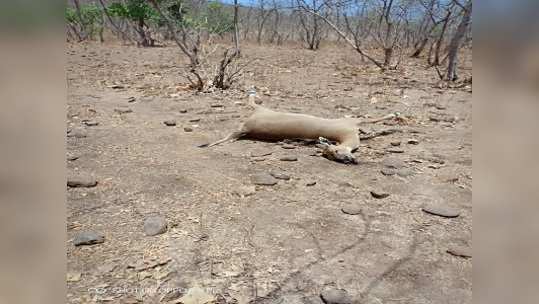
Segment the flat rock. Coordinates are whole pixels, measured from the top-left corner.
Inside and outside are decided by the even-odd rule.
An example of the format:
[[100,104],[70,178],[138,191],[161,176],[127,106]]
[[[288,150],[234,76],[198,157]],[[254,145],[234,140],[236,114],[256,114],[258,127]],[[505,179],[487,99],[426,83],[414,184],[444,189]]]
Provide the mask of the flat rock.
[[370,193],[372,196],[373,197],[379,199],[387,198],[390,194],[385,192],[373,190],[374,191],[370,191]]
[[90,177],[78,176],[80,177],[74,177],[68,178],[67,182],[67,186],[73,188],[88,188],[97,186],[98,183],[97,180],[93,179]]
[[449,247],[446,252],[452,255],[459,257],[468,258],[472,257],[472,249],[469,247],[462,246],[458,245],[452,245],[454,246]]
[[99,125],[99,122],[95,121],[83,121],[83,123],[87,126],[95,126]]
[[87,136],[87,135],[84,131],[80,130],[71,130],[67,135],[67,137],[76,138],[86,138]]
[[251,152],[250,155],[252,157],[261,157],[270,155],[274,152],[270,150],[265,150],[263,151],[259,151]]
[[184,131],[187,132],[193,132],[193,128],[189,127],[184,127]]
[[167,231],[168,226],[166,220],[163,216],[157,215],[156,216],[152,216],[145,219],[143,227],[145,235],[149,236],[153,236],[161,234]]
[[283,144],[281,147],[281,148],[286,149],[296,149],[296,146],[295,145],[287,144]]
[[404,167],[405,165],[404,161],[403,161],[400,159],[393,157],[389,157],[385,159],[384,159],[382,163],[382,165],[388,168],[392,168],[396,169]]
[[225,106],[223,104],[213,103],[215,104],[211,104],[210,107],[213,108],[221,108]]
[[341,210],[343,213],[350,215],[357,215],[362,213],[362,209],[358,206],[352,205],[349,205],[342,207]]
[[163,123],[167,126],[176,126],[177,122],[176,124],[176,121],[172,120],[165,120]]
[[401,177],[406,177],[410,176],[414,174],[414,171],[412,169],[406,168],[403,168],[396,170],[396,174]]
[[272,175],[265,173],[259,173],[252,176],[251,175],[251,179],[252,183],[256,185],[271,186],[275,185],[278,182],[276,178],[275,179]]
[[346,290],[342,289],[330,288],[332,289],[327,289],[321,292],[320,297],[325,304],[351,304],[352,300]]
[[395,141],[390,143],[392,147],[393,146],[400,146],[401,144],[401,142],[399,141]]
[[98,244],[100,243],[104,243],[105,239],[104,236],[93,231],[84,231],[79,233],[74,237],[73,242],[75,246],[90,245]]
[[244,185],[244,186],[237,187],[239,188],[234,192],[237,194],[241,197],[247,197],[255,194],[256,192],[256,187],[252,185]]
[[386,176],[391,176],[396,174],[396,170],[391,168],[385,168],[381,170],[381,173]]
[[433,204],[428,204],[423,207],[422,208],[423,211],[427,213],[444,217],[451,218],[457,217],[460,215],[460,211],[457,209],[445,206]]
[[270,173],[274,178],[278,179],[285,180],[290,180],[291,177],[287,174],[282,172],[272,172]]
[[296,161],[299,159],[295,156],[282,156],[284,157],[280,157],[279,160],[282,161]]
[[202,119],[198,118],[193,118],[188,120],[190,121],[188,122],[198,122]]
[[188,112],[187,109],[180,109],[179,112],[182,113],[187,113]]
[[114,111],[115,112],[119,114],[125,114],[133,112],[133,110],[129,108],[115,108]]
[[419,144],[419,141],[416,139],[408,139],[407,143],[410,144],[415,145]]
[[385,150],[390,153],[404,153],[404,150],[395,148],[393,148]]

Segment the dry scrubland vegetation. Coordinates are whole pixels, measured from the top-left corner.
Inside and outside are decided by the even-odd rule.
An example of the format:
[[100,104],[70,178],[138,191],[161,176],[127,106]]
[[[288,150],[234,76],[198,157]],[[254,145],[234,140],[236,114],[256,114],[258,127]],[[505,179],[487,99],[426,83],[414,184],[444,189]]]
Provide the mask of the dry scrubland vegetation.
[[[236,5],[202,1],[69,1],[67,10],[68,100],[67,132],[68,200],[68,303],[248,303],[470,303],[472,298],[470,247],[472,230],[471,4],[465,1],[260,1]],[[197,146],[220,138],[237,128],[253,110],[247,105],[246,92],[253,85],[265,106],[280,111],[306,113],[322,117],[375,117],[399,111],[405,120],[363,125],[360,132],[363,139],[357,153],[359,165],[344,165],[322,158],[314,142],[293,140],[278,142],[242,140],[206,150]]]

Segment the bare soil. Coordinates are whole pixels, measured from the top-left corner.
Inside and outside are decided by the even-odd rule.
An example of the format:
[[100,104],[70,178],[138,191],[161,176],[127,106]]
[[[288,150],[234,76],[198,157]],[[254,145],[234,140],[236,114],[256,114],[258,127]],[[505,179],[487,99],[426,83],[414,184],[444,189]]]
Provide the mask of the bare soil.
[[[321,303],[319,295],[324,288],[344,288],[357,303],[472,303],[472,260],[446,253],[453,246],[472,247],[472,144],[471,87],[439,89],[435,70],[425,68],[425,59],[405,59],[399,70],[382,74],[345,47],[328,46],[316,52],[292,47],[245,47],[242,60],[253,60],[239,84],[230,90],[198,93],[187,90],[182,67],[185,61],[176,47],[149,48],[93,44],[68,45],[68,131],[87,136],[67,137],[68,156],[79,158],[67,161],[68,176],[86,176],[99,181],[93,188],[68,188],[68,302],[155,303],[174,302],[189,288],[198,285],[224,302]],[[196,146],[218,139],[235,130],[250,113],[244,89],[255,84],[265,106],[282,111],[298,112],[331,118],[353,115],[375,117],[398,111],[408,118],[407,125],[375,124],[362,127],[366,132],[397,128],[400,132],[363,141],[358,152],[359,165],[343,165],[318,156],[315,145],[291,141],[295,149],[282,149],[283,143],[242,140],[208,149]],[[144,219],[157,213],[168,219],[168,232],[155,236],[145,236],[143,228]],[[291,177],[272,186],[253,186],[251,177],[257,173],[283,172]],[[423,212],[421,207],[431,202],[460,210],[460,217],[445,218]],[[87,246],[73,246],[73,237],[83,231],[94,231],[105,236],[104,243]],[[471,74],[471,55],[464,56],[463,78]],[[375,199],[369,191],[388,192],[388,198]],[[361,210],[356,216],[344,213],[341,208]],[[296,156],[299,161],[279,161],[282,156]],[[176,120],[176,126],[165,126],[165,120]],[[381,170],[392,171],[393,175],[384,175]],[[408,144],[410,138],[419,143]]]

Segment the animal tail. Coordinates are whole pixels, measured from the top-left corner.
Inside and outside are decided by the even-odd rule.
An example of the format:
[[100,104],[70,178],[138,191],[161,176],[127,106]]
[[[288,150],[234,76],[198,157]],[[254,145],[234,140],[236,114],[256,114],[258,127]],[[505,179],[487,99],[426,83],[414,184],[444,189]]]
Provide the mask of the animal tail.
[[224,138],[215,142],[212,143],[205,146],[203,147],[211,147],[229,141],[236,140],[240,138],[245,135],[245,132],[241,131],[237,131],[233,132]]

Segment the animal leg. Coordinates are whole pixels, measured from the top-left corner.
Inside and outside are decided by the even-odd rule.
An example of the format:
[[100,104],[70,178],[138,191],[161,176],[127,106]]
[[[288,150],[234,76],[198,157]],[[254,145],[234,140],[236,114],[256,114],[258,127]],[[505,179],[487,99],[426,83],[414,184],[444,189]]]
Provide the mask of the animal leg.
[[233,141],[238,139],[246,135],[246,132],[242,130],[238,131],[233,132],[224,138],[208,145],[205,147],[211,147],[229,141]]

